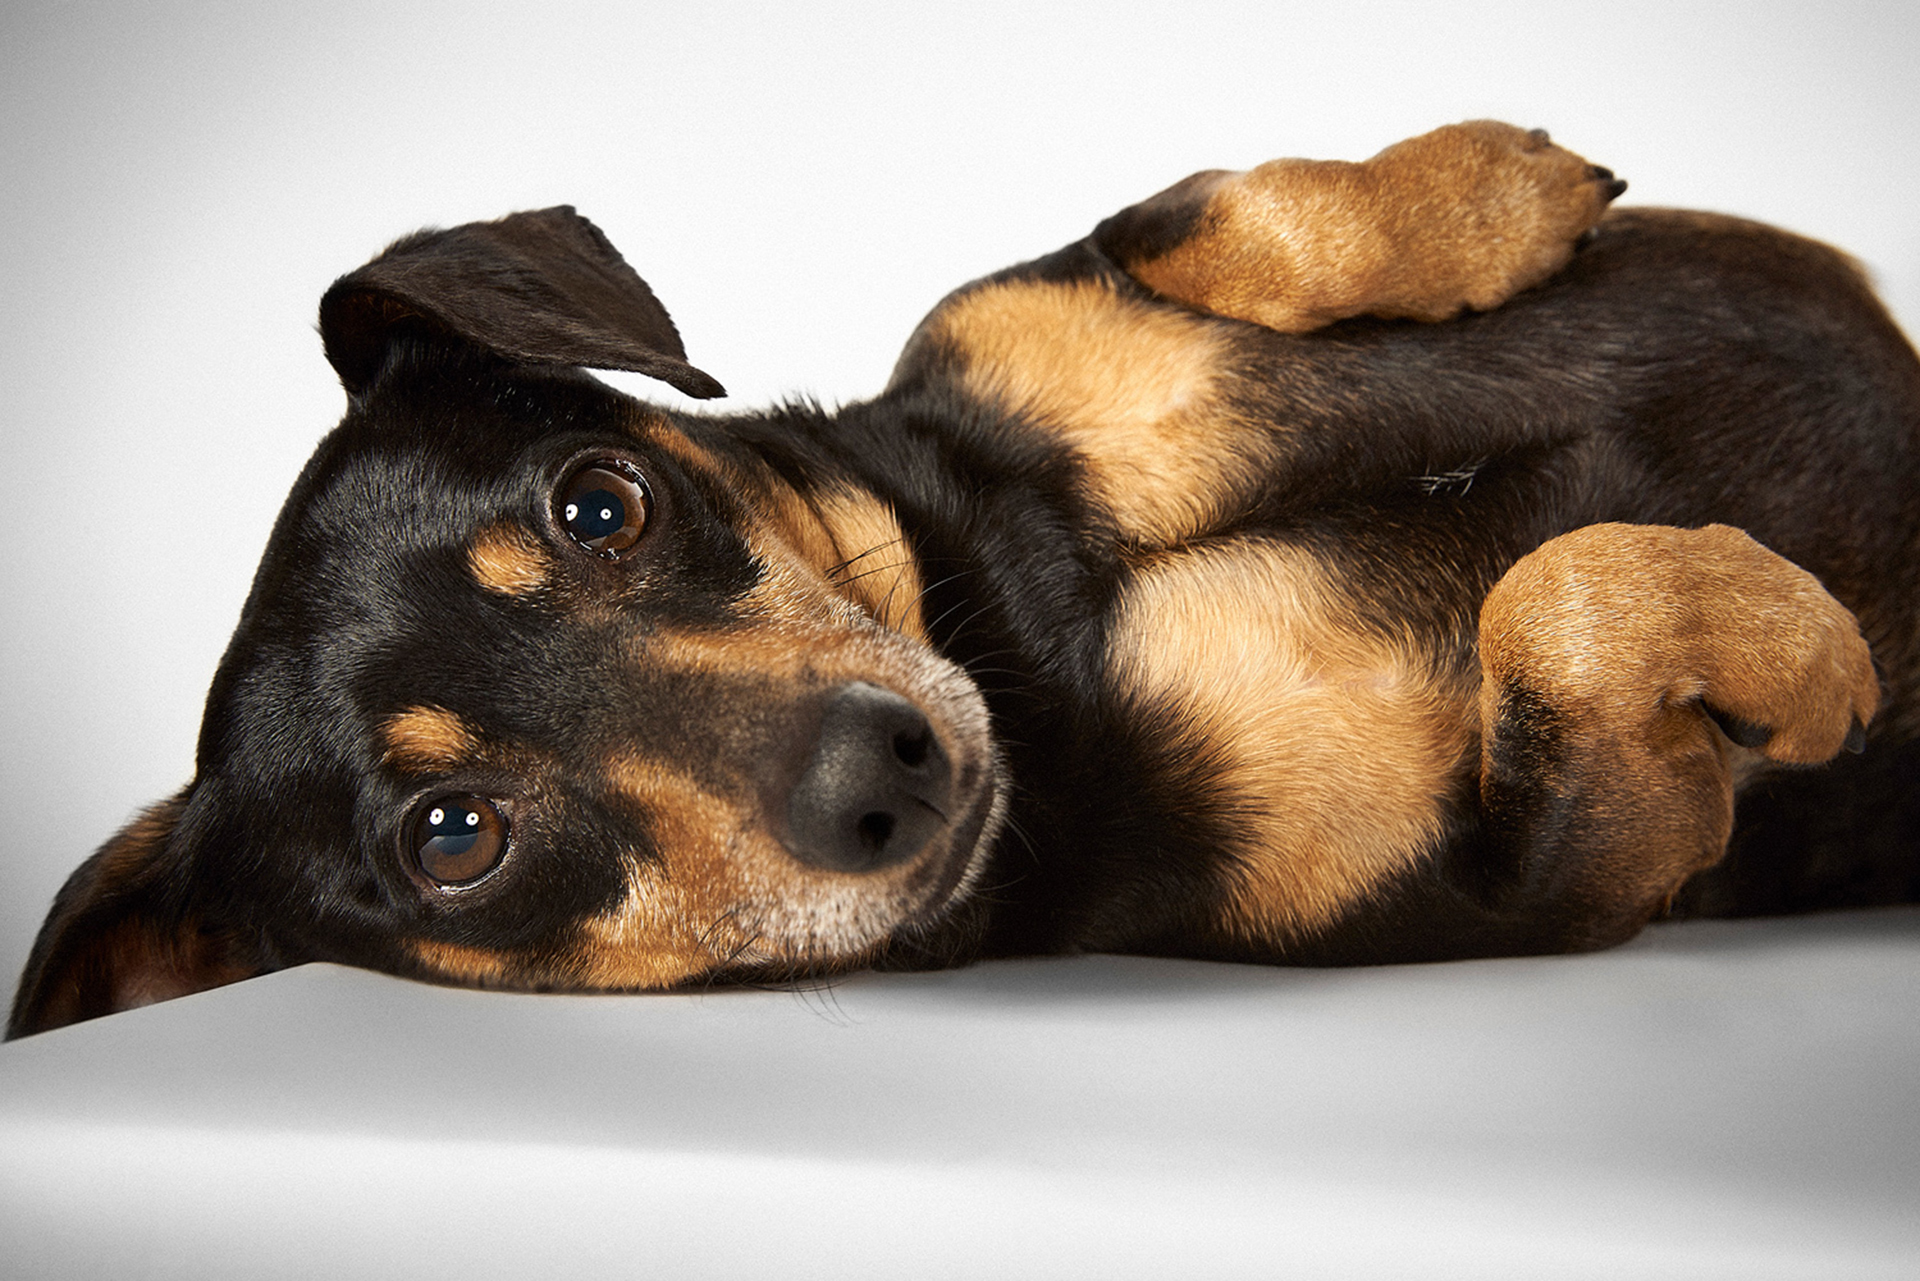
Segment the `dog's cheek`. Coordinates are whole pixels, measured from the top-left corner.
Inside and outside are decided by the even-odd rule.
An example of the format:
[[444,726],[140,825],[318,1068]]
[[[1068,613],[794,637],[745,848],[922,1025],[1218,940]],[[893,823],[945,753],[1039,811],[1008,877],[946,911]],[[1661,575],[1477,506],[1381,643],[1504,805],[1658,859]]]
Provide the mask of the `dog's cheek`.
[[[593,990],[661,991],[710,974],[751,949],[755,934],[741,925],[741,913],[719,905],[718,895],[678,886],[662,868],[636,868],[628,897],[613,910],[583,922],[564,959],[570,985]],[[705,930],[693,928],[700,920],[708,922]]]
[[749,806],[660,759],[635,751],[616,756],[607,766],[608,785],[657,854],[627,851],[626,891],[616,903],[582,922],[570,957],[583,987],[652,989],[670,986],[712,971],[754,950],[760,938],[748,904],[782,858]]

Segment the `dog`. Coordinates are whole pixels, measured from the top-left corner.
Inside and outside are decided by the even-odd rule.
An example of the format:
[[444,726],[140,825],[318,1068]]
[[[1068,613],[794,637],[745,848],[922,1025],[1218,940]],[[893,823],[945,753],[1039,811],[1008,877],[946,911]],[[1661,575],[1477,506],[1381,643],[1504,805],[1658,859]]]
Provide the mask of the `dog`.
[[1660,915],[1782,912],[1920,898],[1920,361],[1849,259],[1824,246],[1729,216],[1609,207],[1625,184],[1537,132],[1484,121],[1440,128],[1357,163],[1277,161],[1243,173],[1203,172],[1100,223],[1087,239],[955,291],[913,333],[884,392],[831,413],[804,403],[726,417],[668,410],[615,392],[584,370],[638,370],[699,399],[722,392],[688,357],[668,313],[597,228],[565,206],[404,238],[326,291],[319,327],[350,407],[293,486],[208,697],[193,782],[112,837],[60,891],[23,974],[8,1032],[19,1036],[317,959],[454,984],[528,990],[654,990],[1090,950],[1313,966],[1564,952],[1612,946]]

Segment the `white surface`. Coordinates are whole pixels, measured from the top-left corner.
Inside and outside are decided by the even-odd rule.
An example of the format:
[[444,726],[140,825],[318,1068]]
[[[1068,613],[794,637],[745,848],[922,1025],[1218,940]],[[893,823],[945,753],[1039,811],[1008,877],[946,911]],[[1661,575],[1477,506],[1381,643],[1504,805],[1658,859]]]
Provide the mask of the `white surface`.
[[0,1271],[27,1276],[1313,1277],[1716,1278],[1915,1277],[1920,1261],[1920,909],[1790,920],[1665,926],[1602,956],[1306,972],[1113,958],[994,964],[945,974],[856,977],[825,991],[582,998],[513,996],[429,988],[333,967],[310,967],[0,1047]]

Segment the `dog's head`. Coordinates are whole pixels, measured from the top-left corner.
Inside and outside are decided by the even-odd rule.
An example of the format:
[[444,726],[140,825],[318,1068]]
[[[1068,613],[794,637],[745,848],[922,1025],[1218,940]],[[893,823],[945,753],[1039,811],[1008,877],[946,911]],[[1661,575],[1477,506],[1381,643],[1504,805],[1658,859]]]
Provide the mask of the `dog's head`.
[[916,569],[891,508],[820,458],[780,466],[723,420],[670,414],[614,392],[578,367],[637,369],[700,397],[720,387],[689,364],[665,309],[592,225],[563,208],[409,238],[334,285],[322,302],[321,334],[351,402],[289,495],[207,702],[193,783],[112,838],[62,889],[24,974],[9,1033],[19,1035],[317,958],[449,981],[537,989],[650,989],[725,975],[789,975],[847,966],[938,919],[977,876],[998,819],[1000,786],[983,703],[971,680],[924,643]]

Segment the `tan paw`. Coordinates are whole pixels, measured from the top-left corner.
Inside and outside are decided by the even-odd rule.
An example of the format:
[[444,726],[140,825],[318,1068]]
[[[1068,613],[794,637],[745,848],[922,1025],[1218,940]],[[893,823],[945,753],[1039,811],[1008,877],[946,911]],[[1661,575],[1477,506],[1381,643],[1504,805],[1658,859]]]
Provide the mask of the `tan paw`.
[[1545,131],[1483,120],[1448,126],[1392,146],[1365,163],[1377,174],[1396,240],[1408,254],[1399,313],[1423,320],[1445,319],[1466,307],[1486,311],[1546,279],[1568,263],[1577,245],[1626,186],[1610,172],[1553,143]]
[[1517,563],[1491,592],[1482,612],[1482,661],[1491,677],[1532,687],[1600,732],[1661,735],[1701,714],[1712,717],[1734,740],[1777,761],[1802,764],[1824,762],[1846,746],[1858,750],[1881,697],[1871,658],[1854,617],[1810,574],[1726,525],[1699,529],[1609,524],[1586,527],[1551,541]]

